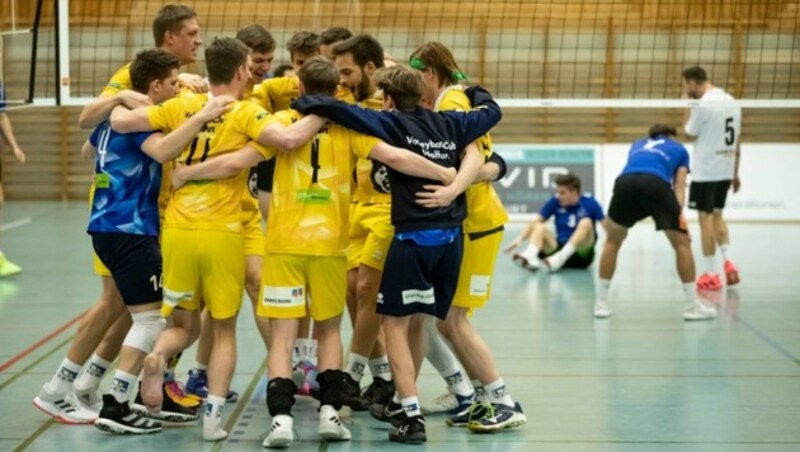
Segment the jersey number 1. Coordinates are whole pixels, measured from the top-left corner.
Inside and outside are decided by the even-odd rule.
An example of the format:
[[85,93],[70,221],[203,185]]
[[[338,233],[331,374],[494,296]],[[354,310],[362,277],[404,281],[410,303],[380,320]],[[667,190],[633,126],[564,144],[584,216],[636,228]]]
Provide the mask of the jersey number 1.
[[318,183],[318,172],[320,168],[319,159],[319,138],[315,138],[311,145],[311,166],[313,170],[312,175],[312,183]]

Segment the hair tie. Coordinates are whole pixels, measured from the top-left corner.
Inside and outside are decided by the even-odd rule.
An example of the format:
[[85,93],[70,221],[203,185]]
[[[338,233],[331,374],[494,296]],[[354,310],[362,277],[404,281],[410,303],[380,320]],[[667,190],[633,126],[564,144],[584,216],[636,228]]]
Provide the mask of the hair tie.
[[412,56],[409,60],[409,66],[412,68],[418,70],[423,71],[428,68],[427,67],[423,61],[418,57],[414,56]]

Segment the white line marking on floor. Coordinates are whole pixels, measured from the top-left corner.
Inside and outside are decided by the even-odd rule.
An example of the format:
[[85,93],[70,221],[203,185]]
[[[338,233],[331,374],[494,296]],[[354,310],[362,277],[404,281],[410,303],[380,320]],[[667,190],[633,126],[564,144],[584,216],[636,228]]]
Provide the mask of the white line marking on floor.
[[31,217],[25,217],[25,218],[0,225],[0,232],[4,232],[30,224],[33,221]]

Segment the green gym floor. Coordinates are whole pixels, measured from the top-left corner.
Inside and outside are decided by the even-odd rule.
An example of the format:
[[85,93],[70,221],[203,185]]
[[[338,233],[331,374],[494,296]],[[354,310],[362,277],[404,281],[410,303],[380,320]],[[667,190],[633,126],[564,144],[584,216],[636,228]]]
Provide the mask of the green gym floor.
[[[721,315],[713,322],[684,323],[682,294],[667,241],[647,223],[634,228],[621,252],[618,271],[611,288],[612,319],[595,321],[592,316],[594,266],[588,271],[531,274],[513,266],[509,258],[502,256],[497,264],[493,297],[487,308],[475,314],[474,323],[490,346],[513,397],[521,403],[529,420],[525,427],[488,436],[446,427],[442,417],[427,416],[428,443],[424,446],[400,446],[387,443],[388,426],[360,413],[343,418],[353,433],[352,442],[325,444],[316,438],[316,405],[301,398],[294,410],[299,440],[291,450],[378,450],[415,449],[459,451],[601,450],[628,451],[721,451],[800,450],[800,278],[796,277],[800,255],[800,228],[795,224],[731,224],[732,256],[740,267],[742,284],[711,297]],[[242,394],[240,402],[226,406],[224,422],[231,434],[225,443],[203,444],[199,425],[166,429],[158,435],[119,438],[98,432],[94,427],[60,425],[33,407],[32,399],[56,369],[74,336],[78,318],[99,295],[100,281],[92,272],[89,237],[85,234],[87,213],[86,202],[9,202],[0,213],[0,250],[25,269],[23,274],[0,280],[0,413],[0,450],[24,449],[29,450],[259,450],[269,423],[265,400],[265,355],[247,302],[239,321],[239,361],[232,387]],[[421,398],[428,399],[443,393],[444,384],[427,364],[420,378]],[[194,359],[190,349],[179,366],[179,377],[184,378]],[[519,231],[520,225],[509,225],[506,241]],[[349,321],[344,321],[344,339],[349,342]]]

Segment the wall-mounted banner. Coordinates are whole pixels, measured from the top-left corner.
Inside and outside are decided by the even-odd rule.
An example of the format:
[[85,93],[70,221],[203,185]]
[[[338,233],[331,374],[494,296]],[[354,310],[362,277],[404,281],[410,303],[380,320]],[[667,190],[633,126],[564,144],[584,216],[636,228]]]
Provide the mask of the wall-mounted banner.
[[494,186],[509,214],[515,217],[519,214],[530,215],[538,212],[543,204],[553,195],[555,187],[554,179],[559,175],[571,172],[581,178],[583,192],[592,194],[595,190],[595,145],[520,145],[496,144],[494,148],[508,163],[508,172],[505,178],[495,183]]

